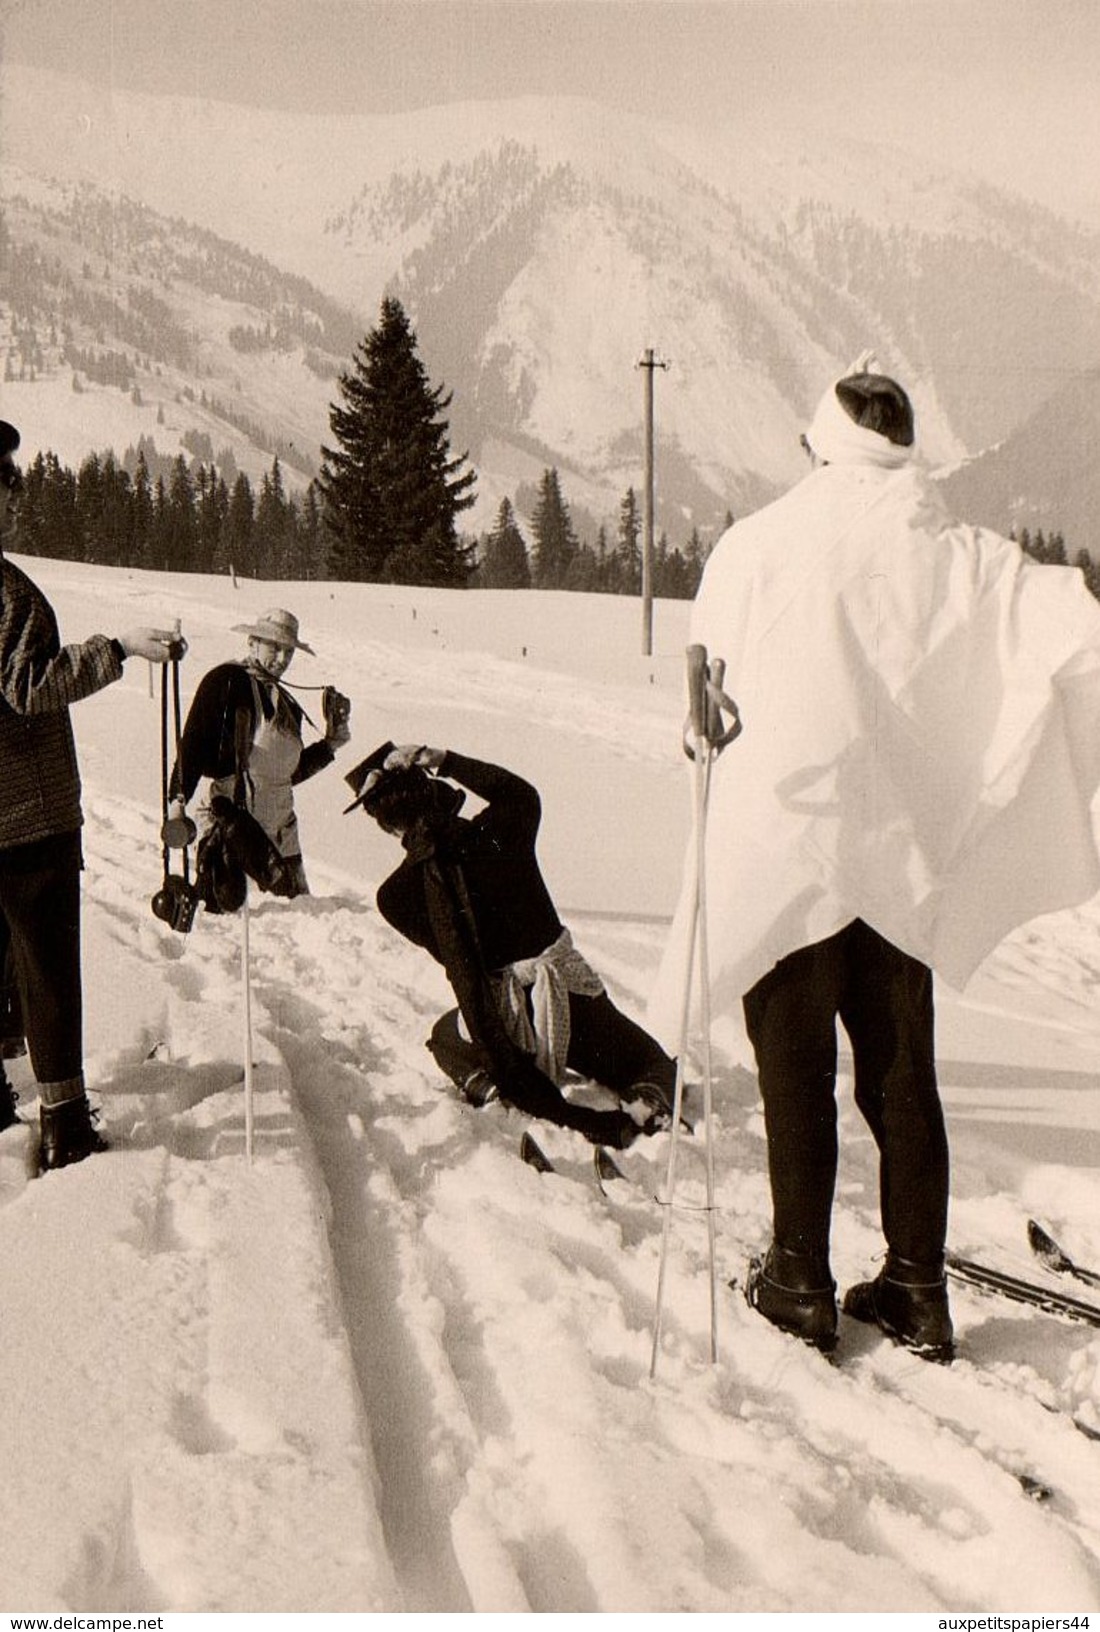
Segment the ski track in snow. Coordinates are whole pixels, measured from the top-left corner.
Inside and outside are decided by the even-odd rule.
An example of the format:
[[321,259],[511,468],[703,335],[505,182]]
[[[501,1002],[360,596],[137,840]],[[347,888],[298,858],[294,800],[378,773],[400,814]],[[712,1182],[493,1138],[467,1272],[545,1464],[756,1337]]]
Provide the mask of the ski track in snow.
[[[92,776],[86,788],[85,956],[91,1093],[103,1104],[112,1154],[31,1183],[31,1129],[0,1135],[0,1317],[6,1362],[0,1421],[7,1457],[0,1493],[0,1580],[12,1605],[90,1610],[765,1611],[913,1610],[1087,1612],[1100,1606],[1100,1446],[1073,1425],[1100,1430],[1100,1334],[955,1285],[952,1296],[961,1356],[952,1368],[928,1367],[847,1320],[836,1365],[770,1328],[727,1283],[767,1240],[769,1216],[762,1115],[742,1048],[722,1031],[715,1091],[720,1364],[711,1364],[702,1134],[681,1141],[658,1377],[649,1377],[668,1135],[640,1144],[620,1158],[628,1178],[598,1189],[589,1146],[568,1131],[535,1130],[558,1171],[541,1176],[518,1160],[524,1118],[497,1105],[475,1112],[442,1086],[423,1040],[449,995],[441,971],[387,930],[334,840],[309,861],[314,897],[293,904],[256,898],[250,920],[255,1061],[255,1159],[244,1161],[239,921],[200,917],[191,936],[173,934],[148,911],[160,859],[152,808]],[[1085,1154],[1080,1088],[1100,1055],[1087,1001],[1098,977],[1092,909],[1014,936],[990,967],[970,1008],[947,1014],[954,1039],[984,1025],[1057,1045],[1060,1079],[1037,1096],[1049,1055],[998,1067],[1012,1052],[949,1060],[944,1076],[958,1179],[952,1205],[953,1248],[1041,1279],[1024,1246],[1027,1216],[1042,1216],[1081,1262],[1100,1267],[1099,1184]],[[474,716],[522,715],[571,743],[591,737],[628,764],[648,761],[679,705],[643,675],[569,701],[578,681],[508,659],[432,654],[435,640],[468,638],[427,608],[412,652],[325,629],[325,651],[384,712],[386,686],[411,692],[410,716],[452,707],[472,750]],[[844,1080],[833,1266],[842,1287],[872,1271],[881,1252],[874,1150]],[[641,1017],[664,931],[644,913],[580,914],[573,929],[619,1003]],[[1027,1140],[1031,1115],[1081,1155],[1044,1163],[987,1145],[981,1097],[988,1077],[999,1114]],[[85,601],[107,596],[94,574],[39,562]],[[92,766],[108,764],[94,699],[82,707]],[[195,629],[228,619],[192,587]],[[148,704],[131,682],[113,717]],[[614,669],[614,648],[582,658]]]
[[[1093,1400],[1100,1345],[1087,1335],[957,1288],[954,1299],[965,1357],[951,1370],[926,1366],[845,1323],[843,1363],[832,1366],[764,1325],[722,1284],[722,1364],[707,1365],[706,1239],[699,1140],[683,1140],[664,1349],[656,1383],[647,1377],[661,1225],[664,1139],[621,1159],[635,1179],[600,1196],[584,1142],[559,1130],[537,1130],[559,1172],[542,1177],[517,1161],[522,1118],[499,1107],[473,1112],[441,1090],[422,1041],[446,994],[441,981],[398,947],[365,899],[337,892],[294,905],[261,901],[251,915],[256,1051],[256,1160],[242,1166],[238,922],[200,919],[191,937],[174,936],[133,897],[133,852],[156,853],[152,818],[123,800],[91,800],[87,916],[90,945],[115,953],[146,1026],[122,1054],[90,1061],[117,1148],[110,1158],[28,1185],[29,1131],[4,1135],[5,1325],[19,1353],[23,1325],[57,1317],[17,1265],[36,1256],[20,1237],[45,1231],[66,1295],[54,1340],[77,1384],[61,1414],[36,1414],[34,1374],[7,1404],[34,1416],[39,1496],[20,1489],[22,1527],[45,1541],[4,1562],[20,1596],[97,1608],[397,1608],[441,1610],[637,1610],[1088,1607],[1100,1583],[1100,1449],[1072,1427],[1075,1378]],[[767,1234],[761,1134],[750,1074],[727,1076],[717,1132],[722,1283]],[[617,923],[588,938],[619,999],[629,1004],[653,930]],[[848,1180],[843,1261],[857,1273],[878,1248],[872,1186]],[[78,1186],[88,1202],[80,1239],[67,1236],[64,1203]],[[129,1329],[101,1332],[93,1305],[115,1298]],[[116,1480],[104,1429],[126,1435],[126,1479]],[[83,1521],[54,1535],[45,1516],[59,1501]],[[1018,1476],[1049,1482],[1051,1501],[1028,1503]],[[79,1501],[84,1481],[105,1474],[92,1514]]]

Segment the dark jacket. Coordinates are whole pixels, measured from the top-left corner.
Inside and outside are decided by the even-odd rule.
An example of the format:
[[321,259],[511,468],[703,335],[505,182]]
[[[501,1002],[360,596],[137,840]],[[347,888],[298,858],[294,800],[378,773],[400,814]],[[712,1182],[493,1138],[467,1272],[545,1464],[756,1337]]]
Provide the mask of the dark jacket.
[[68,706],[120,679],[124,656],[118,642],[99,634],[80,644],[61,647],[56,617],[46,598],[26,574],[6,559],[0,559],[0,848],[8,848],[76,830],[81,826],[80,781]]
[[[536,788],[504,768],[448,752],[439,773],[486,800],[486,807],[472,819],[451,818],[439,835],[433,851],[442,861],[457,863],[461,869],[484,969],[491,972],[541,952],[559,937],[563,928],[538,866],[535,849],[542,807]],[[446,967],[448,959],[432,923],[425,896],[423,856],[407,838],[405,860],[378,888],[377,905],[384,918],[403,936],[426,949]]]
[[[247,769],[247,749],[252,743],[258,724],[256,689],[245,663],[235,661],[218,665],[203,677],[194,695],[181,736],[178,758],[171,777],[170,795],[190,801],[201,778],[221,779],[235,776]],[[303,749],[290,781],[296,786],[334,762],[334,750],[323,738]],[[278,687],[279,705],[287,709],[300,737],[303,714],[299,703],[282,687]],[[260,690],[265,707],[270,701],[271,681],[261,682]]]

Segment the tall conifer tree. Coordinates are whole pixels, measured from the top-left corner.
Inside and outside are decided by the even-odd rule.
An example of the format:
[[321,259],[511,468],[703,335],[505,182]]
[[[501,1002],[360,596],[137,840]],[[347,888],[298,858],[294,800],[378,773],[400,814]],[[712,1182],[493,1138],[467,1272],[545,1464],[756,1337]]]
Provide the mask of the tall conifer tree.
[[566,585],[570,566],[579,548],[579,544],[568,507],[562,493],[556,468],[544,470],[531,523],[535,549],[534,581],[537,588],[560,588]]
[[473,503],[474,472],[464,469],[466,454],[452,458],[445,412],[452,398],[441,387],[432,387],[416,350],[416,341],[406,313],[396,298],[384,299],[379,323],[358,346],[352,368],[340,377],[341,403],[330,404],[330,425],[336,446],[322,448],[324,461],[319,481],[326,527],[332,539],[329,562],[332,577],[441,585],[461,585],[471,572],[471,548],[459,542],[456,517]]

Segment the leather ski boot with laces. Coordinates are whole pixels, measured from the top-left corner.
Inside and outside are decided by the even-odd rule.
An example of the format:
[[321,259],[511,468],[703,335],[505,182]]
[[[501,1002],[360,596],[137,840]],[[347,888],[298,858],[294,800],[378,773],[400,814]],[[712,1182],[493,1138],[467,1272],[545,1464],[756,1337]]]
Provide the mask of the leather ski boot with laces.
[[763,1260],[758,1257],[751,1259],[744,1294],[749,1305],[773,1324],[827,1354],[835,1347],[837,1339],[837,1312],[835,1288],[826,1259],[791,1252],[773,1242]]
[[81,1095],[52,1104],[40,1104],[41,1139],[39,1157],[40,1172],[46,1172],[79,1162],[91,1155],[106,1151],[110,1146],[95,1126],[92,1112],[85,1094]]
[[945,1267],[943,1257],[928,1263],[914,1263],[888,1251],[884,1267],[875,1280],[858,1283],[848,1290],[843,1303],[844,1313],[864,1323],[875,1324],[894,1341],[927,1360],[947,1365],[954,1357],[954,1336],[948,1301]]

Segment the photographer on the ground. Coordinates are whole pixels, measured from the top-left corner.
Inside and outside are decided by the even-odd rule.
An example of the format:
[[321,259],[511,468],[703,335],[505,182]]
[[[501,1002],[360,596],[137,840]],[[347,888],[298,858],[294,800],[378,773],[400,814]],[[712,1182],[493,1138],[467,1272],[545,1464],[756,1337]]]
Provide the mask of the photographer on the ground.
[[[142,628],[116,638],[97,634],[82,643],[62,647],[54,612],[38,587],[4,556],[0,561],[0,903],[40,1106],[40,1165],[47,1170],[78,1161],[107,1146],[93,1122],[85,1091],[83,1071],[80,917],[81,825],[80,784],[69,706],[120,679],[126,658],[135,654],[157,664],[184,653],[186,645],[174,631]],[[0,421],[0,547],[6,548],[15,528],[22,477],[13,457],[21,439],[15,427]],[[0,1066],[0,1130],[16,1122],[14,1096]],[[6,1038],[9,1054],[18,1040]]]
[[[598,975],[575,948],[554,907],[536,859],[535,846],[542,811],[536,788],[503,768],[441,749],[386,744],[345,778],[358,796],[348,810],[360,807],[403,843],[405,859],[377,890],[378,910],[401,935],[430,952],[443,966],[459,1005],[438,1020],[427,1045],[440,1067],[472,1104],[497,1096],[551,1123],[577,1130],[590,1140],[620,1147],[668,1122],[673,1102],[675,1063],[648,1034],[613,1005]],[[572,1103],[560,1090],[568,1071],[597,1082],[615,1094],[623,1109],[602,1111]],[[459,816],[466,788],[486,803],[473,819]]]

